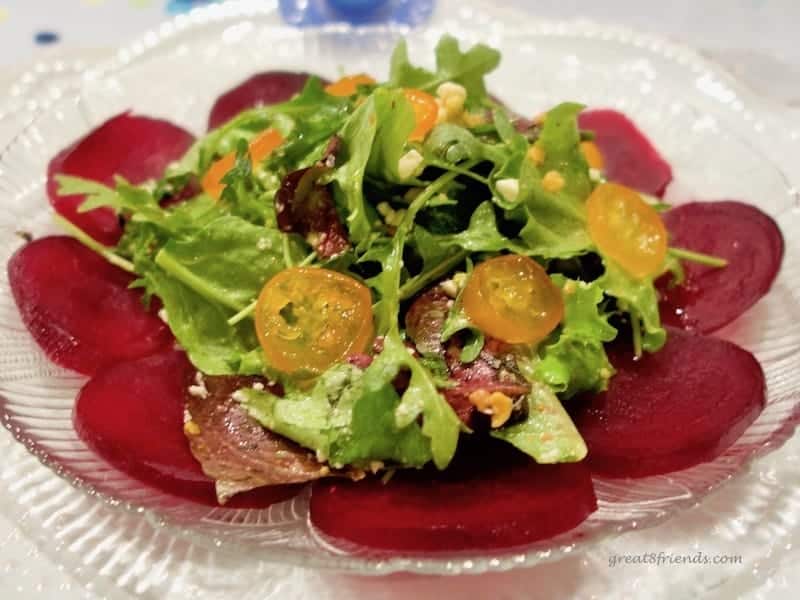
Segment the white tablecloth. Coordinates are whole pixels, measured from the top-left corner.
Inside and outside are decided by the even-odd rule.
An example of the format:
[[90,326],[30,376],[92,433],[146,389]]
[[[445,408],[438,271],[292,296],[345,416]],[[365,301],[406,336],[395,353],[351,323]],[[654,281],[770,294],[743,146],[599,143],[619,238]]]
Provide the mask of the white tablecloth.
[[[626,25],[659,33],[690,44],[718,60],[757,90],[774,101],[775,110],[791,111],[796,118],[800,109],[800,46],[797,42],[797,24],[800,20],[800,4],[795,0],[679,0],[656,3],[627,0],[607,0],[589,3],[584,0],[507,0],[504,4],[524,9],[533,15],[555,18],[584,18]],[[166,17],[166,0],[0,0],[0,98],[17,75],[37,61],[63,55],[92,56],[156,24]],[[0,599],[41,598],[67,600],[94,598],[28,540],[15,525],[0,514]],[[800,585],[800,572],[794,567],[800,560],[800,533],[796,533],[778,569],[761,590],[748,590],[744,597],[796,598]],[[61,41],[47,46],[37,45],[34,39],[37,32],[54,32]],[[740,596],[734,581],[726,586],[723,597]],[[456,585],[460,597],[470,598],[470,586]],[[0,148],[12,132],[4,129],[0,120]],[[0,446],[6,442],[9,434],[0,427]],[[443,0],[441,10],[457,4]],[[362,589],[375,591],[374,585]],[[363,597],[374,597],[372,592]]]

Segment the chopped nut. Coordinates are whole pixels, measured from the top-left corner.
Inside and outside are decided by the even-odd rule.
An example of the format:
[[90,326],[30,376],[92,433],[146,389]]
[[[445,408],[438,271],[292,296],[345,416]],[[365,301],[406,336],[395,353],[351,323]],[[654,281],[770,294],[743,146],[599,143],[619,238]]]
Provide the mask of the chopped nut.
[[390,214],[394,212],[394,211],[391,207],[388,202],[383,201],[379,203],[376,207],[377,211],[381,216],[386,217]]
[[491,416],[491,428],[498,428],[508,421],[511,415],[513,406],[513,402],[511,398],[501,392],[496,391],[491,393],[484,389],[480,389],[473,392],[469,395],[469,400],[480,412]]
[[501,179],[496,182],[496,188],[499,194],[507,201],[512,203],[517,200],[519,193],[519,179],[507,178],[509,179]]
[[534,144],[535,145],[531,145],[526,154],[527,158],[535,165],[539,166],[544,162],[546,155],[545,151],[539,146]]
[[562,190],[565,184],[565,181],[562,175],[558,171],[552,170],[545,174],[542,180],[542,185],[547,192],[556,193]]
[[196,436],[200,434],[201,430],[198,424],[191,420],[184,423],[184,431],[185,435],[190,436]]
[[461,117],[464,124],[469,128],[476,127],[487,123],[487,119],[484,113],[480,113],[464,112]]

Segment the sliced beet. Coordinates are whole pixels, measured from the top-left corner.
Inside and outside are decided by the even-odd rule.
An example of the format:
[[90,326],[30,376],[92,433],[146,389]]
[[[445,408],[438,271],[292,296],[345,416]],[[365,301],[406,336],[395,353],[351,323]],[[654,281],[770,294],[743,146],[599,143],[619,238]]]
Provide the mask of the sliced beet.
[[117,217],[111,209],[100,208],[84,213],[78,212],[78,208],[84,200],[84,196],[59,196],[55,175],[62,174],[85,178],[109,185],[113,185],[115,175],[120,175],[135,185],[150,179],[161,177],[169,164],[183,155],[194,141],[194,137],[184,129],[163,120],[123,113],[110,119],[81,139],[62,151],[51,160],[47,173],[47,192],[50,202],[57,212],[103,244],[114,246],[122,233]]
[[310,510],[311,523],[321,532],[332,539],[354,543],[363,547],[391,552],[473,551],[516,547],[545,539],[574,528],[596,510],[596,500],[588,468],[583,464],[540,465],[507,445],[491,444],[469,450],[460,447],[458,456],[446,471],[438,472],[432,469],[399,471],[385,484],[377,477],[357,482],[325,480],[313,483]]
[[275,104],[286,101],[302,90],[306,82],[311,75],[305,72],[275,71],[268,71],[253,76],[220,96],[216,101],[209,116],[208,129],[214,129],[228,121],[244,110],[256,107]]
[[[195,371],[183,352],[172,350],[114,365],[97,373],[79,392],[73,417],[76,430],[81,439],[110,464],[145,484],[186,499],[213,506],[217,505],[214,482],[204,474],[199,464],[193,457],[184,433],[184,397]],[[291,497],[298,489],[294,486],[273,486],[232,499],[230,507],[263,506]]]
[[54,363],[88,375],[109,364],[150,354],[170,345],[174,339],[166,325],[156,316],[155,304],[148,313],[142,303],[141,292],[127,288],[134,278],[70,237],[54,236],[32,241],[16,252],[8,262],[8,273],[10,286],[24,323],[36,341]]
[[609,348],[611,361],[617,371],[606,392],[577,398],[572,408],[573,420],[588,445],[588,462],[593,472],[612,477],[641,477],[671,472],[712,460],[732,444],[759,415],[765,404],[765,379],[760,365],[750,353],[727,341],[693,334],[670,328],[666,345],[657,353],[644,355],[638,362],[630,349],[619,344]]
[[704,333],[713,332],[736,319],[768,292],[779,271],[784,251],[783,237],[775,221],[756,207],[736,201],[694,202],[679,206],[665,213],[664,221],[671,235],[671,245],[728,259],[728,266],[717,268],[684,261],[686,280],[681,286],[670,287],[667,279],[659,282],[662,299],[660,306],[662,319],[667,324]]
[[604,158],[606,177],[610,180],[658,197],[663,196],[666,188],[672,179],[672,169],[648,139],[636,126],[633,122],[620,112],[608,109],[584,111],[578,117],[579,128],[595,132],[595,141]]

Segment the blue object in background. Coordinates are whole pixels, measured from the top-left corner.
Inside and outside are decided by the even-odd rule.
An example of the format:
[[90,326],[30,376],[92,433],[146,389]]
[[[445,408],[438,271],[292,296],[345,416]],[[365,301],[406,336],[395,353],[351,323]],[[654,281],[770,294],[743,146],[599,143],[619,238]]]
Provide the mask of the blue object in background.
[[196,7],[213,3],[219,0],[169,0],[166,7],[168,14],[178,14],[186,12]]
[[433,11],[435,0],[279,0],[281,15],[290,24],[300,26],[318,25],[327,23],[344,22],[359,25],[381,23],[392,23],[415,26],[429,19]]
[[60,36],[57,32],[46,30],[37,32],[34,36],[34,40],[37,45],[51,45],[56,43],[60,41]]

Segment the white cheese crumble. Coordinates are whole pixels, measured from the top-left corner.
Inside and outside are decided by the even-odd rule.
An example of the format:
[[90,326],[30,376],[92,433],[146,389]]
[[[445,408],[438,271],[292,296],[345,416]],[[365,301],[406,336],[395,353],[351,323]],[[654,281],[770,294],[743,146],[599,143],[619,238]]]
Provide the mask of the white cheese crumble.
[[158,312],[157,315],[163,322],[168,324],[168,314],[165,308],[161,308]]
[[600,169],[590,168],[589,171],[589,176],[590,180],[597,183],[601,183],[605,181],[603,173]]
[[404,180],[412,177],[416,175],[423,164],[424,160],[423,156],[415,149],[411,149],[398,159],[398,175]]
[[209,393],[206,387],[204,378],[201,372],[197,371],[194,378],[195,384],[188,387],[188,392],[191,396],[202,399],[206,399],[208,397]]
[[252,389],[256,390],[257,391],[263,391],[265,388],[264,384],[260,382],[254,382],[252,385]]
[[508,178],[506,179],[501,179],[496,182],[496,188],[499,194],[508,202],[516,202],[519,194],[519,179]]

